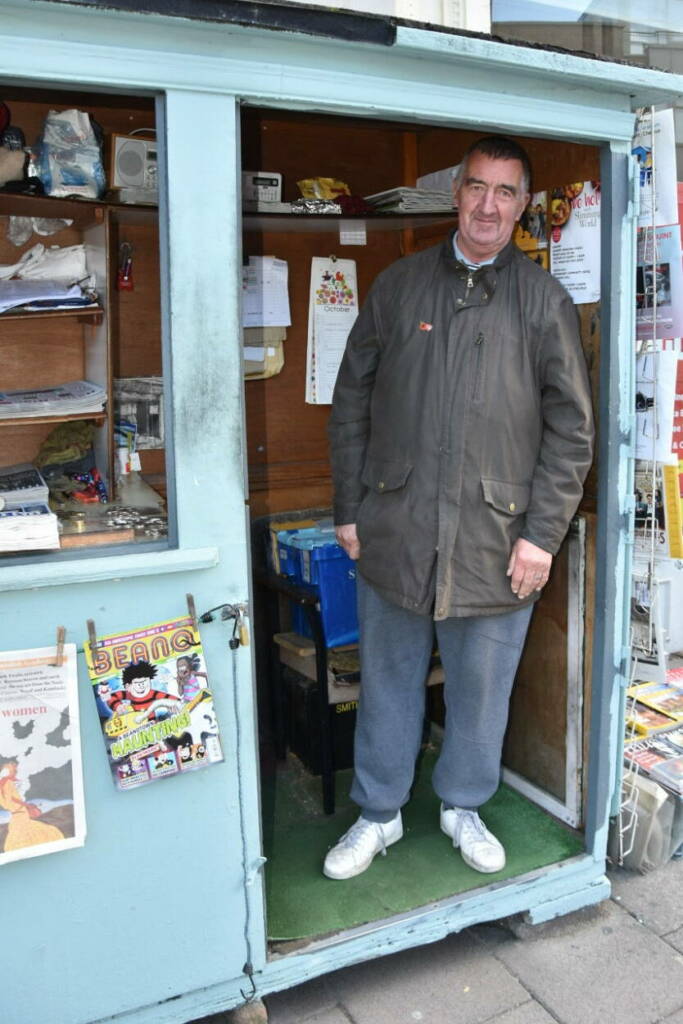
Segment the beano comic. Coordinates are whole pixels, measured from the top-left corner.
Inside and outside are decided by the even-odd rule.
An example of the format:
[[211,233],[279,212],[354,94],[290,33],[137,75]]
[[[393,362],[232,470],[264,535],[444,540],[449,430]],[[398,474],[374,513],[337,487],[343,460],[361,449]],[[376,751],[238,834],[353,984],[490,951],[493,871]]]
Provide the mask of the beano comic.
[[95,649],[88,641],[84,645],[87,664],[114,782],[120,790],[131,789],[166,777],[200,769],[223,760],[219,731],[199,634],[189,616],[129,631],[96,638]]

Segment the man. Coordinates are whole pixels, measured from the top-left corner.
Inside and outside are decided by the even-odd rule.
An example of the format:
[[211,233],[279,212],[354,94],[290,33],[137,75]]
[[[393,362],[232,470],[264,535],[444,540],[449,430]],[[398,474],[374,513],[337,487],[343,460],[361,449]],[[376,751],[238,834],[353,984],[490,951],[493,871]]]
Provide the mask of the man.
[[486,873],[503,869],[505,850],[482,822],[477,811],[496,791],[511,689],[534,604],[548,578],[552,562],[578,504],[592,455],[592,418],[589,388],[575,310],[564,288],[511,243],[514,228],[530,197],[530,165],[525,151],[510,139],[490,136],[475,143],[463,158],[453,189],[459,212],[458,228],[444,244],[397,261],[379,275],[352,330],[336,384],[329,428],[338,541],[357,562],[362,681],[355,740],[355,770],[351,794],[362,815],[326,856],[324,874],[342,880],[365,871],[376,854],[402,838],[401,808],[408,798],[421,737],[425,679],[435,636],[445,675],[446,721],[442,748],[432,778],[441,801],[440,825],[470,866]]

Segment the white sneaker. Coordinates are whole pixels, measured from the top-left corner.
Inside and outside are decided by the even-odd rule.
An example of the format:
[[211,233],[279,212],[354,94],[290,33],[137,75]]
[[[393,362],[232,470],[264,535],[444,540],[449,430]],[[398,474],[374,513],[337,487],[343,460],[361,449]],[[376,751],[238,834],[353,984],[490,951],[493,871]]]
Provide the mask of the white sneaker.
[[458,808],[446,809],[441,803],[440,822],[441,830],[452,839],[454,848],[460,848],[463,859],[467,865],[479,872],[490,873],[502,870],[506,862],[505,850],[498,840],[484,825],[476,811]]
[[339,880],[348,879],[364,872],[370,865],[377,853],[386,854],[386,848],[401,839],[403,834],[401,814],[400,810],[393,819],[386,823],[379,823],[366,820],[361,816],[328,853],[324,861],[323,874],[329,878]]

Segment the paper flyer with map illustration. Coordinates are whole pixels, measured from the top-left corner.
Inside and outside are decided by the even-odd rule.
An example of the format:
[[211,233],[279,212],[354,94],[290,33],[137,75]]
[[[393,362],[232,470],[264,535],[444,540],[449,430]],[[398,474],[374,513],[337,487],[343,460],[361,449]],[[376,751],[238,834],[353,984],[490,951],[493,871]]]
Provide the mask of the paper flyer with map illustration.
[[64,644],[61,665],[57,665],[57,647],[0,652],[0,864],[84,845],[86,831],[78,710],[76,644]]
[[223,761],[221,742],[199,634],[189,616],[98,638],[94,651],[88,641],[84,645],[87,665],[114,783],[121,790],[132,789],[167,777],[189,772]]

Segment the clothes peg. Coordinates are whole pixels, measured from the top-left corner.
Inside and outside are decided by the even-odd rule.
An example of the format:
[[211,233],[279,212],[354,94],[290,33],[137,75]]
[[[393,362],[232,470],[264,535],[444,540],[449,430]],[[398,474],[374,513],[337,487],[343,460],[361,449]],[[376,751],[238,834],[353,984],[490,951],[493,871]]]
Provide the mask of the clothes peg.
[[64,660],[64,646],[66,634],[65,626],[58,626],[56,632],[56,655],[55,660],[52,664],[54,667],[61,668]]
[[194,598],[192,594],[188,593],[186,596],[188,611],[190,617],[192,621],[192,625],[195,631],[198,631],[198,620]]
[[87,626],[90,650],[93,656],[96,654],[98,646],[96,634],[96,627],[93,619],[87,619]]

